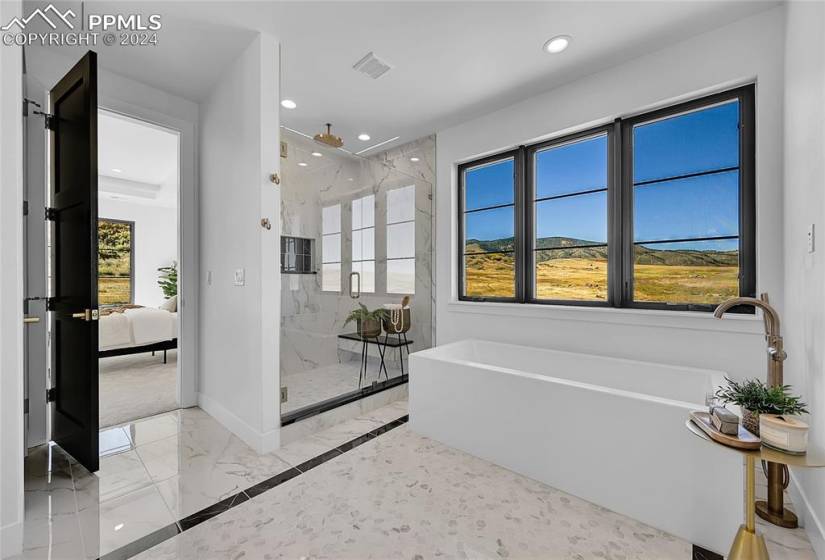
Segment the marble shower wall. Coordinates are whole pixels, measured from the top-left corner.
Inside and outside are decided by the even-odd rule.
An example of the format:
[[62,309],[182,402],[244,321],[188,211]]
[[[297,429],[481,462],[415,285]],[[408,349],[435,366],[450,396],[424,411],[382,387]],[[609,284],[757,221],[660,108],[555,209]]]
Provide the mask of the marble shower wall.
[[[427,348],[432,345],[433,279],[433,233],[432,193],[435,146],[433,137],[427,137],[367,158],[356,157],[341,151],[321,146],[307,138],[282,129],[282,140],[287,143],[287,158],[282,159],[281,206],[282,235],[315,239],[314,263],[317,274],[282,274],[281,375],[296,373],[350,359],[360,350],[352,345],[339,345],[337,334],[354,330],[354,325],[344,326],[345,316],[360,302],[372,309],[386,303],[399,303],[403,295],[386,293],[386,192],[395,188],[415,185],[416,276],[411,308],[413,325],[407,337],[415,341],[412,350]],[[349,297],[348,277],[351,270],[351,201],[369,194],[375,194],[375,293],[363,293],[357,301]],[[321,208],[341,204],[341,292],[325,292],[321,290]],[[409,157],[419,157],[419,162],[411,162]],[[320,152],[322,157],[311,156],[311,152]]]

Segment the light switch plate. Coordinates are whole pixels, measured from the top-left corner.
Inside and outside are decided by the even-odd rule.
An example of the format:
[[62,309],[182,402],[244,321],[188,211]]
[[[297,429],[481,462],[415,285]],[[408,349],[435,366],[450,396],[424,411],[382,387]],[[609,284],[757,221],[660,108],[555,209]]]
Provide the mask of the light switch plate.
[[240,268],[235,270],[234,277],[234,285],[239,286],[243,286],[245,283],[245,268]]
[[807,233],[807,253],[815,253],[815,224],[810,224]]

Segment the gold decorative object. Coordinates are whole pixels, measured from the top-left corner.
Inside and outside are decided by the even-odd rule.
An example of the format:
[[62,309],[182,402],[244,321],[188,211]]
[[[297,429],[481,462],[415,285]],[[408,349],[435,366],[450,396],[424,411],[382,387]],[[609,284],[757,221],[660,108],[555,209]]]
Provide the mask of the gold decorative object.
[[279,176],[278,173],[272,173],[270,176],[270,181],[275,184],[279,185],[281,181]]

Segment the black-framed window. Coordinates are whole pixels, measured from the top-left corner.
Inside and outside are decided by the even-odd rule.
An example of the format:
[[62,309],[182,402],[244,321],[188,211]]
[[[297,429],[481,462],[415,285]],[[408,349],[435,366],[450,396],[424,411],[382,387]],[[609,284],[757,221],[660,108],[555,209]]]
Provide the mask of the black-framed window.
[[100,218],[98,222],[98,300],[100,305],[121,305],[134,303],[134,221],[128,221]]
[[618,119],[607,125],[459,165],[459,299],[464,300],[499,301],[706,311],[729,297],[755,294],[754,86],[747,86],[628,118]]

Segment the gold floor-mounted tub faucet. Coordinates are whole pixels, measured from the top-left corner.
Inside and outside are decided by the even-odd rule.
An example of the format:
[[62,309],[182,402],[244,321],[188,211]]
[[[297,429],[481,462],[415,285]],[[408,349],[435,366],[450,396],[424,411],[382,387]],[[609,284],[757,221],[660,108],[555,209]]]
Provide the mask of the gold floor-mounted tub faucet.
[[[762,309],[765,328],[765,336],[767,344],[767,382],[769,386],[783,386],[783,364],[788,355],[784,350],[780,327],[780,320],[778,312],[769,303],[768,295],[763,293],[759,299],[748,297],[738,297],[727,300],[719,305],[714,312],[714,317],[721,319],[725,312],[738,305],[746,305]],[[787,466],[771,462],[767,463],[768,495],[767,501],[756,501],[756,513],[762,518],[776,525],[787,528],[794,528],[798,526],[797,516],[792,512],[784,508],[784,490],[789,479]]]

